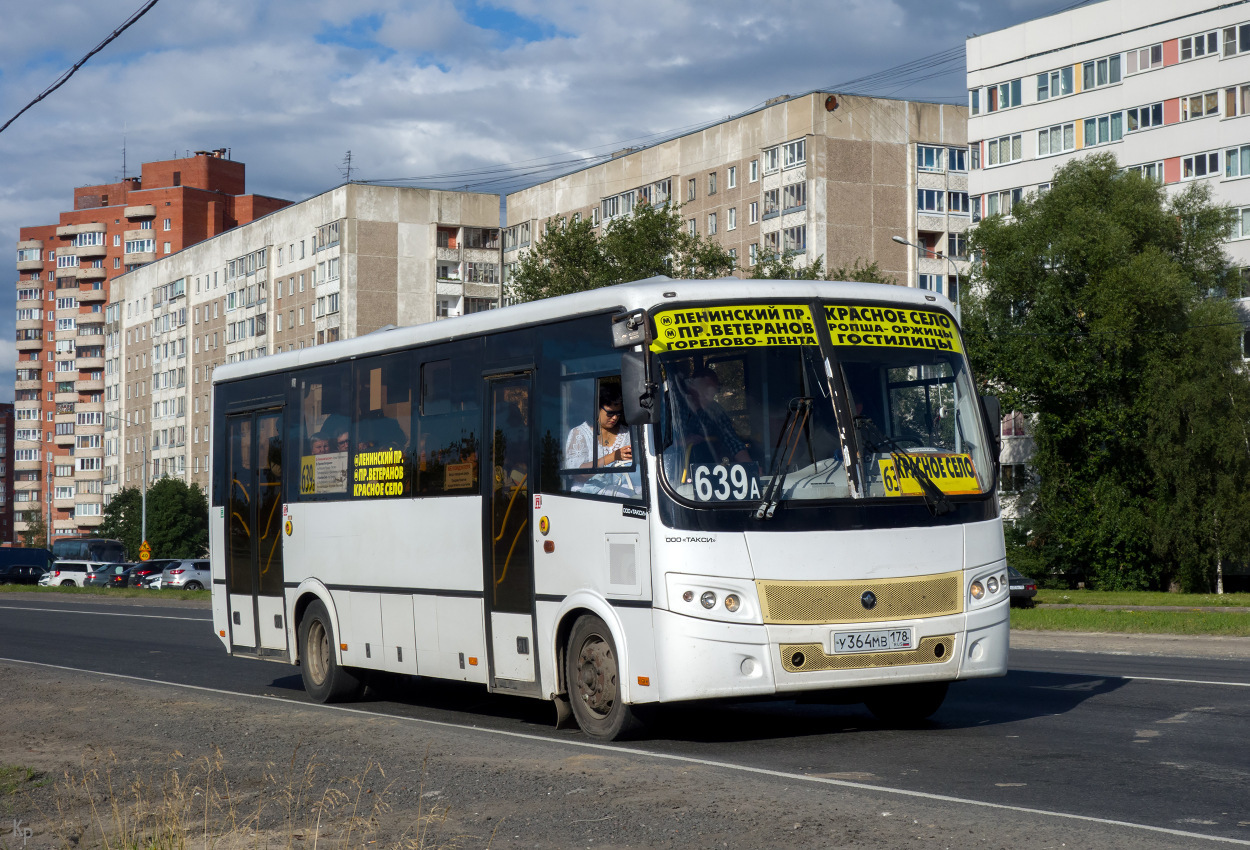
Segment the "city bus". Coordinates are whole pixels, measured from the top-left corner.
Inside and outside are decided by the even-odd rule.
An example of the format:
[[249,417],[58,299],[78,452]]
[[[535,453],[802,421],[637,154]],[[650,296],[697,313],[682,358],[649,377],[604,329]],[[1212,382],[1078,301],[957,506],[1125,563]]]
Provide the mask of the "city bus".
[[114,563],[127,561],[124,543],[117,540],[101,538],[73,537],[59,537],[52,542],[52,551],[54,560],[81,560]]
[[1009,585],[996,487],[998,402],[977,396],[952,303],[926,290],[859,283],[738,280],[688,281],[660,277],[218,366],[213,372],[211,519],[214,628],[228,653],[298,664],[308,696],[319,703],[354,699],[382,672],[477,683],[489,691],[552,701],[558,725],[572,719],[591,737],[607,741],[636,730],[649,705],[712,698],[798,698],[861,702],[886,722],[913,723],[937,712],[952,681],[1005,674],[1008,652]]

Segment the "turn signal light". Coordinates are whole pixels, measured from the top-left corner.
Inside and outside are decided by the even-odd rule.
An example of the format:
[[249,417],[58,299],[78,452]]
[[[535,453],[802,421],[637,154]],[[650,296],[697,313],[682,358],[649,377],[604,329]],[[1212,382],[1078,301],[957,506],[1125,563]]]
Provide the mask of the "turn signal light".
[[727,610],[732,613],[737,611],[740,607],[741,603],[739,597],[734,594],[728,594],[724,600],[724,605]]
[[985,589],[979,580],[973,582],[970,589],[971,595],[974,599],[979,600],[985,595]]

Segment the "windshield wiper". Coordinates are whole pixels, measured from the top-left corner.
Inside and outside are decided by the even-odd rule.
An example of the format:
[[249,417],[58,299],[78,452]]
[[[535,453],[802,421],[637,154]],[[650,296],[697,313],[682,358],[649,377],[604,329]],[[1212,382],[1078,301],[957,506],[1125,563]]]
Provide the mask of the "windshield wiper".
[[943,492],[908,451],[891,438],[881,433],[871,418],[864,416],[856,416],[855,421],[857,427],[867,434],[872,444],[867,448],[875,452],[883,446],[890,449],[890,455],[895,464],[896,472],[900,473],[905,469],[913,475],[921,487],[926,506],[934,517],[941,516],[954,511],[954,506]]
[[812,411],[813,398],[809,396],[799,396],[791,399],[788,406],[787,416],[774,450],[770,479],[755,513],[756,520],[771,519],[779,503],[785,478],[795,452],[797,449]]

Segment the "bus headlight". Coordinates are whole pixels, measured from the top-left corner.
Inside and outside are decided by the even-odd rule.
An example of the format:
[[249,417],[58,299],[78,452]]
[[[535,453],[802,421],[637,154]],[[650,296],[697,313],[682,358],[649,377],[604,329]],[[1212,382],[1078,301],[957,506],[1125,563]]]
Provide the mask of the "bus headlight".
[[987,581],[987,588],[990,594],[994,594],[998,592],[999,587],[998,578],[991,576]]
[[700,599],[702,606],[706,609],[711,609],[715,607],[717,599],[715,593],[711,591],[706,591],[701,595]]
[[970,593],[974,600],[980,600],[984,595],[985,591],[981,582],[978,580],[971,583]]
[[737,611],[740,608],[741,602],[738,596],[734,594],[728,594],[724,600],[724,605],[727,610],[732,613]]

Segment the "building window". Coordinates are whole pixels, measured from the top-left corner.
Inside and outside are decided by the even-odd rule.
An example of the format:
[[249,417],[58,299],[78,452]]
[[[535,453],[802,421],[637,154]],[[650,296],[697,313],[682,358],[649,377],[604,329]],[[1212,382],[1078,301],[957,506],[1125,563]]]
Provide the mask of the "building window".
[[1055,70],[1037,75],[1037,97],[1039,101],[1067,95],[1073,93],[1074,87],[1073,67],[1069,66],[1064,68]]
[[917,169],[923,171],[942,171],[942,148],[929,146],[919,145],[917,148]]
[[1161,184],[1164,182],[1164,178],[1163,165],[1162,161],[1131,166],[1124,169],[1127,171],[1132,171]]
[[1228,149],[1225,153],[1225,176],[1229,178],[1242,177],[1250,177],[1250,144],[1236,148]]
[[1006,136],[990,140],[986,142],[988,150],[988,159],[987,166],[991,167],[1017,161],[1022,158],[1022,136],[1018,134],[1011,136]]
[[1243,239],[1250,238],[1250,207],[1244,207],[1236,210],[1236,216],[1231,237],[1233,239]]
[[1223,55],[1227,58],[1250,50],[1250,24],[1242,24],[1235,27],[1228,27],[1223,29]]
[[709,236],[717,233],[717,213],[710,213],[708,216],[707,232]]
[[752,224],[758,223],[759,219],[759,206],[758,202],[751,202],[749,205],[749,223]]
[[1026,464],[1003,464],[1000,469],[999,489],[1001,493],[1017,493],[1026,489],[1030,482],[1030,476]]
[[980,89],[974,89],[969,92],[970,115],[976,115],[980,114]]
[[737,226],[736,217],[736,208],[729,208],[727,212],[727,230],[731,231],[735,230]]
[[956,259],[966,259],[967,255],[967,241],[966,234],[962,233],[949,233],[947,239],[947,256]]
[[1082,68],[1083,83],[1082,90],[1086,91],[1098,87],[1119,83],[1121,78],[1120,69],[1120,54],[1110,56],[1083,63]]
[[1163,125],[1163,102],[1152,104],[1127,110],[1127,130],[1131,132]]
[[737,184],[736,172],[737,170],[736,166],[732,166],[727,169],[727,188],[736,188]]
[[687,182],[688,183],[687,200],[692,201],[696,199],[697,187],[697,178],[689,178]]
[[806,225],[801,225],[796,227],[786,228],[783,232],[783,249],[786,253],[795,252],[806,252]]
[[1083,142],[1084,147],[1121,141],[1123,133],[1123,112],[1116,112],[1108,115],[1085,119],[1084,123]]
[[1163,57],[1162,44],[1156,44],[1151,46],[1129,51],[1127,55],[1126,66],[1127,73],[1141,72],[1163,66]]
[[708,196],[715,195],[717,192],[717,182],[718,176],[717,172],[712,172],[708,174]]
[[697,235],[697,224],[696,219],[692,218],[687,221],[687,231],[690,236],[694,236]]
[[993,112],[1003,109],[1019,106],[1022,101],[1022,82],[1019,78],[993,86],[988,87],[988,96],[987,111]]
[[1183,158],[1182,163],[1182,179],[1196,179],[1219,174],[1219,152],[1211,152]]
[[1038,135],[1037,157],[1042,157],[1071,151],[1075,149],[1075,124],[1069,123],[1039,130]]
[[1217,55],[1219,45],[1219,31],[1210,32],[1186,37],[1179,39],[1180,60],[1185,61],[1210,55]]
[[171,219],[165,218],[163,221],[163,231],[171,231]]
[[758,160],[752,160],[749,164],[749,182],[756,182],[759,178],[759,164]]
[[946,193],[942,190],[930,189],[918,189],[918,210],[922,212],[939,213],[944,212],[944,201]]
[[967,172],[967,160],[968,150],[965,148],[953,148],[947,148],[947,170],[957,172]]
[[1239,87],[1231,87],[1225,90],[1225,117],[1229,118],[1244,115],[1250,111],[1250,85],[1243,85]]
[[948,194],[948,211],[951,213],[958,213],[967,214],[969,211],[969,196],[967,192],[962,192],[950,191]]
[[1219,114],[1219,91],[1210,91],[1181,98],[1181,121],[1188,121]]
[[780,167],[780,148],[776,147],[762,151],[763,167],[763,174],[767,175],[778,171]]
[[805,151],[805,139],[801,139],[785,144],[782,148],[782,164],[783,168],[790,168],[805,164],[806,160]]

